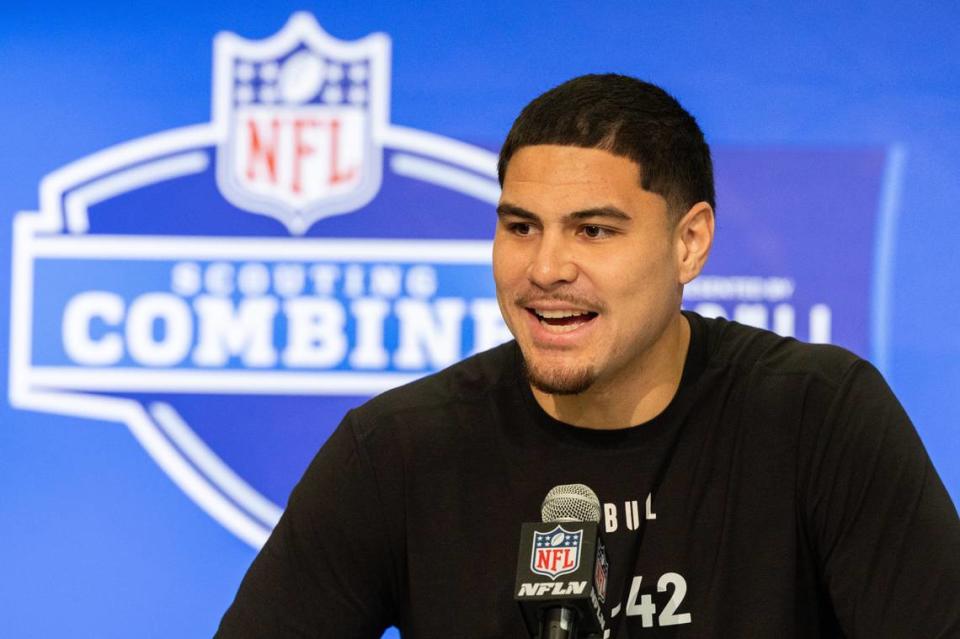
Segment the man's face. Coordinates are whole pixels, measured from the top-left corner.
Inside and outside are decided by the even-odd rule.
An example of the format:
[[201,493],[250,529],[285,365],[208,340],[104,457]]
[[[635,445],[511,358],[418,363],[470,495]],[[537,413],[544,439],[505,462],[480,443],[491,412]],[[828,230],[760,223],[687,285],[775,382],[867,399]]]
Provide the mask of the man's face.
[[640,167],[631,161],[602,150],[556,145],[522,147],[511,159],[505,174],[493,251],[493,265],[499,305],[509,328],[521,347],[532,385],[550,394],[580,393],[595,384],[616,388],[617,383],[643,374],[650,350],[678,312],[682,288],[678,273],[678,260],[665,198],[640,187]]

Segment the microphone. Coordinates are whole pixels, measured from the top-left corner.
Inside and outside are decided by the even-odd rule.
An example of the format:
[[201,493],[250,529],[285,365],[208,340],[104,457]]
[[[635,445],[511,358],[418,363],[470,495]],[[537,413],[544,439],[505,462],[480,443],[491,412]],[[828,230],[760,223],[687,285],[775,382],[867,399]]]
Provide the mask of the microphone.
[[608,636],[608,614],[606,607],[606,590],[609,572],[609,564],[599,528],[600,503],[595,493],[583,484],[558,485],[547,493],[541,509],[542,523],[524,523],[521,528],[515,595],[530,636],[542,639],[571,639]]

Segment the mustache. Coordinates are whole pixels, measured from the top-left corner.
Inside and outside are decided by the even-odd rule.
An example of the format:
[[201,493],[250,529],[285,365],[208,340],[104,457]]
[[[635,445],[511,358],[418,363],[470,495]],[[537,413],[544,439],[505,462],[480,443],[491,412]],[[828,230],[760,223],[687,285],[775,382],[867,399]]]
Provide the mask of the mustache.
[[594,298],[581,295],[571,291],[559,291],[546,294],[530,291],[532,292],[522,292],[515,295],[513,300],[516,305],[524,307],[529,307],[540,302],[560,302],[567,303],[575,307],[601,313],[606,310],[606,305],[602,302]]

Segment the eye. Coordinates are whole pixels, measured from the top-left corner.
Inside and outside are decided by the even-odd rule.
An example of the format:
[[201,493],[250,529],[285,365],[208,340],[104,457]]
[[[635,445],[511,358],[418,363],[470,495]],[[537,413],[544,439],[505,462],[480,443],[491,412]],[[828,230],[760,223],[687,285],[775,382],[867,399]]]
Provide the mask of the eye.
[[522,236],[526,236],[530,234],[532,230],[531,225],[527,223],[521,222],[516,222],[508,224],[508,230],[516,235]]
[[613,231],[604,227],[593,225],[586,225],[580,228],[580,232],[586,237],[590,239],[600,239],[608,237],[612,235]]

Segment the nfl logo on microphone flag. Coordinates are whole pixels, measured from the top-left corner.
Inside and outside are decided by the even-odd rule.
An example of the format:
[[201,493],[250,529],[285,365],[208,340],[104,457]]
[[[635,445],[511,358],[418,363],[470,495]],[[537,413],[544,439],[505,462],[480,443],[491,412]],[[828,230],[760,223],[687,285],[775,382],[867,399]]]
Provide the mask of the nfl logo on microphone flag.
[[534,532],[533,549],[531,555],[531,570],[535,573],[544,575],[554,579],[558,576],[576,571],[580,563],[580,553],[583,530],[569,531],[558,525],[553,530],[546,532]]

